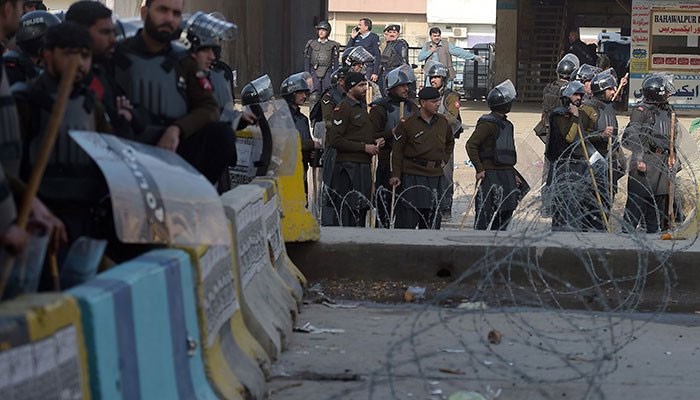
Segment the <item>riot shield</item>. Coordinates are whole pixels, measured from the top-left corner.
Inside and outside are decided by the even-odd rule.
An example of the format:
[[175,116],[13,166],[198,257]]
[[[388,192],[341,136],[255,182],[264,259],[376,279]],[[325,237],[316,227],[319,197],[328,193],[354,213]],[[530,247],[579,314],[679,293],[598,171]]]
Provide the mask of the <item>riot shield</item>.
[[[298,145],[299,135],[295,127],[293,119],[286,101],[281,100],[272,100],[257,104],[252,104],[245,107],[249,111],[264,116],[264,121],[261,120],[260,126],[252,126],[247,128],[253,132],[253,136],[258,135],[264,139],[264,130],[268,129],[272,139],[270,161],[265,175],[286,176],[293,175],[296,164],[299,151]],[[262,163],[266,160],[258,160]],[[256,129],[260,133],[255,133]]]
[[97,164],[105,177],[110,192],[116,233],[120,241],[127,243],[153,243],[189,246],[200,245],[217,245],[229,244],[229,235],[225,215],[220,199],[215,189],[201,174],[174,152],[104,134],[85,131],[69,131],[70,135]]

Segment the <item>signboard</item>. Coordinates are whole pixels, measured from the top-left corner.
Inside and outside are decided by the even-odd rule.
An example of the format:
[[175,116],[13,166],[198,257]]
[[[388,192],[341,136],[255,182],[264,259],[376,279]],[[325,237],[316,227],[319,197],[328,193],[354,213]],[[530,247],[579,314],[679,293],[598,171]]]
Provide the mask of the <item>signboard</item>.
[[677,109],[700,109],[700,99],[698,87],[700,83],[700,47],[698,41],[700,34],[700,2],[685,0],[664,1],[660,0],[634,0],[632,8],[632,39],[629,70],[630,70],[630,87],[628,105],[633,106],[641,97],[641,86],[644,78],[655,72],[674,73],[674,85],[678,91],[669,101]]

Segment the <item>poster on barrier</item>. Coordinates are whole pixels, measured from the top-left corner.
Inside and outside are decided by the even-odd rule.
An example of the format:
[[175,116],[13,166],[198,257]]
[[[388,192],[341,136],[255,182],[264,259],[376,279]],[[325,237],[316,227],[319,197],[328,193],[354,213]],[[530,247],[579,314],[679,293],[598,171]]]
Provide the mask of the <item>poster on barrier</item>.
[[240,308],[235,293],[231,246],[210,246],[200,259],[200,263],[202,271],[203,307],[205,316],[207,337],[207,346],[212,347],[221,328],[230,321],[235,312]]
[[110,192],[115,228],[119,240],[126,243],[154,243],[190,246],[199,245],[227,245],[230,238],[222,203],[215,189],[206,178],[174,152],[108,135],[85,131],[70,131],[70,135],[96,163],[105,177]]

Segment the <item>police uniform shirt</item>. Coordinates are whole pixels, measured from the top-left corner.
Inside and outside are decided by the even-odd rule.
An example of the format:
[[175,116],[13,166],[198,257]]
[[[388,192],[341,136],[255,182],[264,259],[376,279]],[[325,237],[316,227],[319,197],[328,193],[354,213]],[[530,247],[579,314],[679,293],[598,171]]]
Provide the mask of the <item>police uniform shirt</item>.
[[[375,135],[385,138],[385,146],[380,149],[380,159],[388,161],[394,139],[392,129],[398,125],[387,127],[388,115],[387,106],[394,107],[398,111],[401,103],[394,100],[386,100],[386,101],[373,104],[369,114],[376,131]],[[404,119],[405,119],[418,112],[418,106],[413,102],[407,99],[404,103]]]
[[454,144],[454,139],[450,125],[444,116],[437,114],[433,116],[430,122],[425,121],[417,112],[396,128],[395,135],[396,136],[392,154],[392,176],[399,178],[402,173],[423,176],[440,176],[444,174],[443,167],[449,160],[453,152]]
[[327,131],[329,131],[332,125],[332,115],[334,110],[346,95],[344,91],[336,84],[336,85],[325,91],[321,99],[321,104],[322,118],[325,123]]
[[[212,93],[213,88],[207,77],[197,77],[199,69],[195,60],[188,56],[182,56],[175,67],[180,81],[183,82],[181,88],[185,95],[187,106],[187,113],[170,124],[180,127],[182,139],[188,137],[201,129],[210,122],[218,122],[220,113],[218,104]],[[158,53],[153,53],[147,46],[142,37],[141,30],[135,36],[127,39],[117,46],[117,51],[115,55],[115,62],[124,57],[123,52],[130,52],[144,58],[148,58],[160,54],[169,54],[174,51],[169,44]],[[130,74],[139,74],[141,71],[131,70]],[[149,110],[150,114],[157,115],[157,110]],[[143,107],[148,107],[145,103]]]
[[332,114],[332,123],[329,136],[330,145],[337,150],[336,162],[341,162],[345,161],[363,163],[369,163],[372,156],[365,152],[365,144],[374,144],[375,136],[375,130],[367,112],[365,104],[357,101],[349,97],[345,97],[335,109]]

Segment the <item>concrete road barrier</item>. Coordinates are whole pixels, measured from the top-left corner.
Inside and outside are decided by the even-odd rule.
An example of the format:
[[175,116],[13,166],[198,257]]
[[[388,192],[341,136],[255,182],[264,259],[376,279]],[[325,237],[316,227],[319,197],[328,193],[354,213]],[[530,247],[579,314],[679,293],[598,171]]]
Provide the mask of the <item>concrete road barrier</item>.
[[72,297],[53,294],[39,294],[22,297],[0,304],[0,397],[5,400],[46,399],[58,398],[65,399],[90,399],[87,356],[78,306]]
[[232,246],[220,246],[200,247],[196,249],[184,249],[190,255],[195,273],[195,290],[197,297],[197,306],[203,341],[202,347],[207,374],[213,385],[227,398],[229,393],[235,392],[238,388],[229,386],[235,377],[245,386],[248,396],[256,399],[264,397],[265,383],[265,374],[269,374],[271,361],[261,346],[252,336],[239,316],[240,323],[233,324],[234,315],[242,314],[235,288],[237,279],[233,267]]
[[264,198],[263,215],[264,225],[273,264],[278,273],[290,289],[298,303],[301,303],[304,292],[304,287],[307,282],[305,277],[287,255],[283,235],[282,237],[280,218],[281,209],[280,200],[277,189],[277,183],[276,178],[260,177],[253,180],[252,184],[259,186],[264,189]]
[[[91,388],[94,398],[107,399],[219,399],[207,381],[202,358],[200,335],[195,304],[191,263],[186,253],[175,250],[157,250],[117,266],[99,275],[94,279],[69,291],[79,302],[86,334],[91,375]],[[230,384],[239,386],[239,393],[244,393],[243,385],[235,381]],[[232,394],[231,399],[242,399],[241,395]]]
[[262,334],[274,344],[277,353],[270,354],[271,358],[275,358],[291,334],[295,317],[298,310],[296,303],[288,288],[271,263],[262,215],[263,203],[263,189],[254,185],[241,185],[222,195],[225,212],[234,227],[233,233],[235,264],[240,274],[241,306],[246,324],[257,334]]

